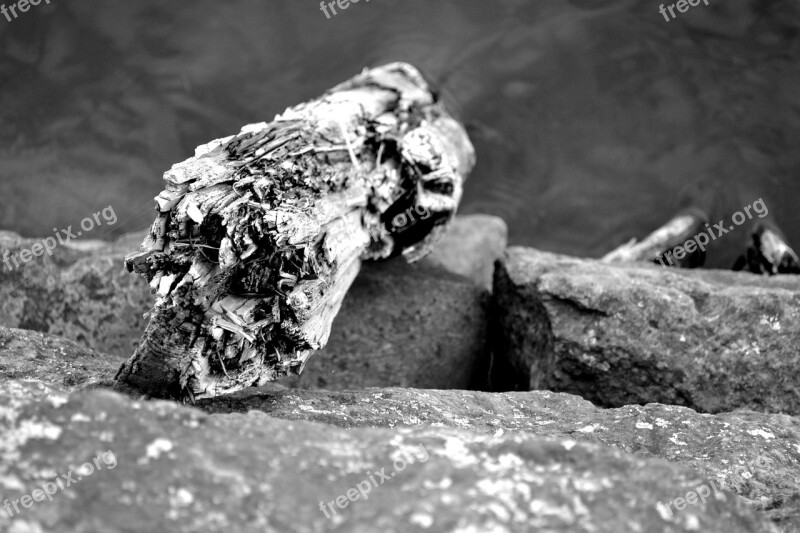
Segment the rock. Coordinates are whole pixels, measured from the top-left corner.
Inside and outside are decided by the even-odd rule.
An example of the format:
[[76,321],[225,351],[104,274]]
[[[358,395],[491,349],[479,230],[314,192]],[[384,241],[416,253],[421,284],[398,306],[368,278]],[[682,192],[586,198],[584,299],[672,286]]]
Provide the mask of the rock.
[[[213,415],[162,401],[141,403],[108,391],[87,391],[67,396],[35,383],[6,382],[0,385],[0,474],[10,506],[17,503],[20,513],[0,513],[0,529],[22,531],[64,529],[72,531],[128,531],[215,532],[219,531],[314,532],[326,530],[403,532],[430,531],[647,531],[765,532],[778,530],[728,492],[718,491],[678,512],[662,505],[710,483],[690,470],[658,460],[632,457],[618,450],[566,440],[547,440],[520,433],[494,438],[449,428],[357,429],[347,430],[310,422],[277,420],[261,413]],[[48,502],[40,487],[48,489],[53,501]]]
[[346,296],[339,314],[334,321],[328,346],[313,355],[299,379],[286,382],[300,388],[344,389],[383,386],[447,389],[465,389],[486,388],[488,369],[486,292],[467,280],[439,268],[424,264],[409,265],[402,261],[391,261],[386,263],[366,264]]
[[[713,480],[720,487],[740,495],[757,509],[765,509],[776,518],[793,517],[800,526],[800,423],[796,417],[742,411],[717,415],[701,415],[687,408],[658,405],[628,406],[618,409],[599,409],[589,402],[568,394],[539,391],[524,393],[495,393],[402,389],[373,389],[351,392],[289,390],[277,393],[263,394],[254,389],[232,396],[199,403],[198,407],[213,413],[263,411],[276,418],[322,422],[343,427],[447,426],[483,434],[522,433],[601,444],[646,457],[656,457],[684,465]],[[33,379],[55,383],[66,390],[113,385],[111,378],[122,361],[86,349],[73,342],[29,331],[0,328],[0,375],[4,380]]]
[[614,265],[552,254],[524,248],[511,248],[498,264],[495,279],[495,311],[498,360],[494,382],[509,388],[554,390],[577,394],[599,405],[610,406],[654,402],[687,406],[702,412],[715,413],[739,408],[800,415],[800,355],[796,349],[800,341],[800,277],[790,276],[761,277],[746,273],[706,270],[674,270],[652,265]]
[[0,327],[0,380],[14,380],[35,379],[62,386],[67,390],[109,384],[124,359],[98,353],[70,340],[31,331]]
[[[0,268],[0,324],[9,327],[33,330],[70,339],[94,350],[124,357],[132,353],[146,325],[142,315],[149,310],[153,296],[147,283],[141,278],[127,274],[121,266],[125,253],[138,246],[131,243],[140,234],[122,237],[117,243],[104,244],[96,242],[69,242],[67,246],[56,246],[51,257],[46,254],[10,270],[4,263]],[[25,239],[7,232],[0,232],[0,257],[8,252],[10,256],[23,249],[28,249],[41,240]]]
[[[250,389],[236,395],[198,403],[198,407],[213,413],[261,410],[277,418],[322,422],[344,427],[391,427],[409,425],[448,426],[480,433],[523,432],[546,437],[565,438],[601,444],[648,457],[653,456],[690,467],[715,481],[720,487],[738,494],[759,509],[783,509],[793,496],[800,511],[800,423],[796,417],[748,412],[702,415],[687,408],[660,405],[628,406],[618,409],[599,409],[586,400],[568,394],[537,391],[526,393],[496,393],[403,389],[374,389],[336,392],[292,390],[277,392],[262,393],[262,389]],[[94,352],[70,341],[33,332],[0,327],[0,375],[3,380],[34,379],[57,385],[67,390],[114,385],[112,379],[122,360]]]
[[435,249],[424,261],[440,266],[452,272],[463,276],[491,291],[494,266],[494,262],[502,256],[507,244],[508,229],[503,219],[495,216],[477,214],[457,216],[449,227],[445,236],[437,245]]
[[276,418],[322,422],[345,428],[366,427],[392,428],[406,426],[450,427],[488,435],[519,433],[605,445],[645,458],[659,458],[691,468],[717,485],[738,495],[755,508],[779,515],[793,515],[800,527],[800,418],[743,411],[716,415],[700,414],[688,408],[653,404],[604,410],[574,395],[541,391],[502,393],[488,393],[469,391],[431,391],[391,388],[356,391],[286,391],[221,398],[200,402],[197,406],[210,413],[262,411]]

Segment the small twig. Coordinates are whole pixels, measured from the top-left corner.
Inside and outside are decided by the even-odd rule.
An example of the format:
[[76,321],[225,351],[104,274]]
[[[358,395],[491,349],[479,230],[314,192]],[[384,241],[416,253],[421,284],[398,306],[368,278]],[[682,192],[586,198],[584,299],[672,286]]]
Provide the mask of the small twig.
[[224,373],[226,377],[230,379],[230,377],[228,373],[224,364],[223,358],[221,357],[219,348],[216,349],[216,354],[217,356]]
[[337,122],[342,132],[353,166],[360,169],[360,163],[357,159],[352,145],[350,139],[344,126],[341,122]]

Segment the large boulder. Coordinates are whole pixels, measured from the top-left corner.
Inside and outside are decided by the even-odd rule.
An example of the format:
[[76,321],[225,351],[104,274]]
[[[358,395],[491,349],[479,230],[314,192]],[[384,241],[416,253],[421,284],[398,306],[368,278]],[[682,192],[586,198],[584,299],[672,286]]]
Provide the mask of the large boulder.
[[265,532],[372,531],[398,532],[447,531],[546,531],[581,532],[611,531],[674,532],[776,532],[777,528],[738,499],[688,469],[659,460],[634,457],[617,450],[568,440],[547,440],[519,433],[495,437],[447,428],[357,429],[345,430],[318,423],[278,420],[261,413],[211,415],[163,401],[141,403],[109,391],[92,391],[66,395],[40,384],[9,381],[0,384],[0,479],[11,511],[0,513],[0,529],[14,531],[77,531]]
[[[499,436],[516,433],[599,444],[644,457],[655,457],[686,466],[715,482],[716,487],[733,492],[783,526],[792,523],[800,525],[800,434],[797,417],[749,412],[703,415],[686,408],[659,405],[629,406],[619,409],[601,409],[575,396],[541,391],[510,393],[400,389],[370,389],[359,391],[326,391],[288,390],[266,393],[261,389],[251,389],[231,396],[198,403],[198,407],[212,413],[243,413],[253,410],[265,412],[275,418],[321,422],[345,428],[372,427],[391,429],[402,426],[432,427],[451,427],[479,434]],[[33,395],[34,400],[59,404],[66,396],[59,391],[113,386],[112,377],[120,361],[95,353],[70,341],[23,330],[0,329],[0,374],[7,383],[17,379],[35,379],[58,384],[59,388],[30,384],[13,389],[19,398]]]
[[409,265],[401,260],[377,264],[366,264],[348,292],[338,315],[334,321],[330,339],[327,346],[313,355],[299,379],[287,380],[293,387],[339,389],[386,386],[445,389],[461,389],[486,388],[489,369],[487,296],[484,290],[464,278],[427,264]]
[[39,380],[58,385],[68,390],[92,387],[111,384],[117,370],[124,359],[99,353],[73,341],[32,331],[9,328],[0,326],[0,380]]
[[494,383],[506,388],[555,390],[577,394],[603,407],[652,402],[687,406],[703,412],[718,412],[742,408],[779,413],[800,414],[800,276],[762,277],[746,273],[706,270],[676,270],[653,265],[614,265],[516,247],[509,249],[497,266],[495,277],[496,361]]
[[124,271],[123,260],[126,253],[136,249],[143,234],[135,234],[125,237],[114,243],[70,241],[51,250],[52,255],[42,251],[42,240],[25,239],[8,232],[0,232],[0,256],[12,257],[32,248],[42,255],[33,258],[15,268],[12,259],[0,266],[0,326],[33,330],[70,339],[97,351],[126,357],[132,353],[146,325],[143,315],[151,306],[153,297],[145,280]]
[[[740,411],[715,415],[699,414],[688,408],[656,404],[627,406],[616,409],[603,409],[570,394],[535,391],[521,393],[496,393],[392,388],[349,391],[274,390],[250,389],[231,396],[199,402],[197,406],[211,413],[262,411],[276,418],[322,422],[346,428],[416,426],[451,427],[486,434],[522,432],[544,437],[565,438],[601,444],[646,457],[656,457],[687,466],[712,479],[721,487],[739,495],[757,508],[785,512],[785,505],[795,497],[800,510],[800,420],[796,417]],[[67,390],[117,386],[112,379],[122,360],[86,349],[74,342],[33,332],[0,327],[0,378],[5,381],[27,379],[50,383]]]
[[258,410],[277,418],[322,422],[345,428],[366,427],[450,427],[488,435],[519,433],[605,445],[645,458],[659,458],[691,468],[717,485],[742,497],[746,502],[781,524],[790,521],[800,528],[800,418],[787,416],[743,411],[713,415],[698,413],[688,408],[653,404],[604,410],[574,395],[544,391],[493,393],[469,391],[432,391],[392,388],[355,391],[286,391],[263,393],[243,392],[234,396],[199,402],[198,407],[210,413],[231,413]]
[[495,216],[477,214],[459,216],[448,226],[447,233],[424,261],[440,266],[449,271],[463,276],[491,291],[495,261],[502,257],[507,245],[508,229],[503,219]]

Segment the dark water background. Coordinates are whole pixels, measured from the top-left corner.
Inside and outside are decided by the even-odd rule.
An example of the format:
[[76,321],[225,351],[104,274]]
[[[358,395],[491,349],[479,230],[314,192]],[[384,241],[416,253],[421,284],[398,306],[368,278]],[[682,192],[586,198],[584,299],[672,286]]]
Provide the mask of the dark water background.
[[[151,198],[161,190],[162,171],[191,155],[196,145],[236,132],[246,123],[269,120],[286,107],[315,96],[367,66],[403,59],[422,68],[469,127],[480,161],[468,183],[461,213],[496,213],[508,222],[512,242],[572,254],[598,256],[633,236],[643,236],[684,207],[699,206],[716,222],[760,198],[794,245],[800,247],[800,3],[796,0],[712,0],[667,23],[658,12],[658,2],[647,0],[363,0],[328,20],[315,0],[56,0],[37,6],[10,23],[0,17],[0,228],[40,237],[113,204],[119,223],[94,231],[92,239],[144,228],[152,221]],[[709,264],[728,267],[749,235],[744,226],[714,243]]]

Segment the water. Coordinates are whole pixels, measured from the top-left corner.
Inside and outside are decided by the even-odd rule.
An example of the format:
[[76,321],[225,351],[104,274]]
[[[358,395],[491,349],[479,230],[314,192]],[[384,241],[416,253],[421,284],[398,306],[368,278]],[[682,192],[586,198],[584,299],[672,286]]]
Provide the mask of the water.
[[[498,214],[508,221],[512,242],[570,254],[598,256],[633,236],[643,236],[684,207],[699,206],[716,222],[760,198],[794,245],[800,247],[799,175],[800,171],[800,7],[796,0],[726,0],[698,6],[668,23],[658,12],[657,2],[634,0],[445,0],[363,1],[328,19],[314,0],[136,0],[57,0],[34,7],[10,23],[0,17],[0,226],[30,236],[48,235],[112,204],[120,220],[116,225],[95,230],[90,238],[109,237],[145,227],[152,219],[151,198],[161,190],[161,173],[192,154],[195,145],[236,132],[242,124],[270,119],[288,106],[313,97],[367,66],[403,59],[422,68],[469,128],[479,155],[479,164],[468,182],[461,212]],[[713,244],[708,264],[729,267],[749,235],[744,225]]]

